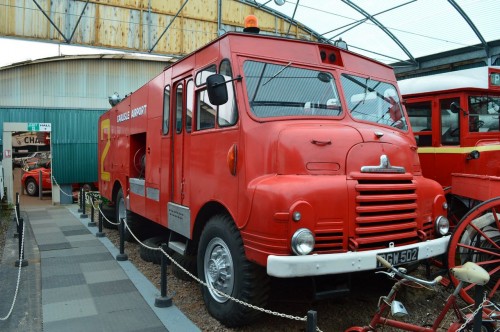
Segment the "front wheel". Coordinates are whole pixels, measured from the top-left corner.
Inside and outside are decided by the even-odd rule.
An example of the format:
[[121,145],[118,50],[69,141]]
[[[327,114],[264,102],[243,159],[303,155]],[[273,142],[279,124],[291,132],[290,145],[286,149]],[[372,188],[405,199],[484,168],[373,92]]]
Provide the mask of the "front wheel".
[[246,258],[242,240],[240,234],[233,221],[228,215],[218,215],[211,218],[203,230],[199,245],[197,259],[199,278],[209,286],[202,286],[202,294],[207,309],[212,316],[228,327],[235,327],[248,324],[253,321],[259,316],[260,312],[247,306],[240,304],[224,296],[221,292],[249,304],[262,308],[267,305],[269,290],[269,279],[264,269],[250,262]]
[[25,186],[27,194],[31,196],[35,196],[38,195],[39,188],[38,185],[34,179],[30,178],[31,179],[26,180]]

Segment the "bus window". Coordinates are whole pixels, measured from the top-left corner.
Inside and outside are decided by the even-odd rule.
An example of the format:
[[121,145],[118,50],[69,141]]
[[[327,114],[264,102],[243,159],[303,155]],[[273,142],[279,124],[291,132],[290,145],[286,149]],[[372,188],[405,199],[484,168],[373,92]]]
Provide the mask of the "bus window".
[[408,103],[406,104],[406,108],[415,136],[417,142],[417,146],[427,147],[428,146],[432,146],[432,120],[431,116],[432,112],[432,105],[431,101],[422,101],[424,102]]
[[500,121],[499,117],[500,113],[500,97],[482,96],[469,96],[468,106],[469,120],[469,132],[498,132]]
[[450,106],[453,102],[459,105],[460,103],[458,98],[452,98],[448,99],[441,99],[439,105],[440,105],[441,123],[441,145],[460,145],[460,112],[453,112]]

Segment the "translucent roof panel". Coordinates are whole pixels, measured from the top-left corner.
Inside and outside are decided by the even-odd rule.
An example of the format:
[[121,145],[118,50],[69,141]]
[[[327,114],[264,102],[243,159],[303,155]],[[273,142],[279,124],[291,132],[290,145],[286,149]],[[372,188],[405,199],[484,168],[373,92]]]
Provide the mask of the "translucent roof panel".
[[500,11],[500,0],[386,0],[382,1],[364,0],[287,0],[281,6],[272,0],[260,0],[252,1],[246,0],[279,12],[310,28],[332,42],[340,38],[348,44],[349,49],[386,63],[405,61],[412,63],[415,58],[480,44],[500,39],[500,21],[497,16]]

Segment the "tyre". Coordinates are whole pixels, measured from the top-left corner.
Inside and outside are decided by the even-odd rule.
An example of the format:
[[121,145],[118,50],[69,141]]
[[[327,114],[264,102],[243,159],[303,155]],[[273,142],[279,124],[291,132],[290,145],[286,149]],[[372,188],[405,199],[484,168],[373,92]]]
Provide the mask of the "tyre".
[[39,191],[39,189],[38,185],[34,179],[30,178],[26,180],[25,184],[25,188],[28,195],[33,196],[37,196]]
[[[140,258],[147,262],[151,262],[155,264],[161,264],[161,260],[162,252],[159,250],[153,250],[147,247],[157,248],[161,246],[161,244],[168,242],[168,236],[158,236],[150,238],[144,240],[143,243],[146,246],[140,245]],[[172,251],[170,248],[167,252],[172,257]],[[171,262],[167,259],[168,264]]]
[[130,227],[134,233],[135,225],[135,221],[129,219],[130,215],[127,211],[124,198],[123,192],[121,188],[118,192],[116,197],[115,214],[115,222],[120,223],[122,218],[125,219],[126,225],[124,229],[124,240],[128,242],[134,242],[135,240],[129,232]]
[[[173,260],[174,260],[190,273],[196,276],[197,274],[197,257],[194,255],[188,253],[188,254],[183,255],[176,252],[173,252],[172,256]],[[181,280],[186,281],[193,281],[192,277],[190,276],[178,266],[174,262],[172,265],[172,272],[175,277]]]
[[207,309],[212,316],[228,327],[235,327],[248,324],[257,319],[261,312],[243,305],[239,304],[216,292],[215,289],[242,301],[258,307],[265,307],[268,301],[270,286],[269,278],[262,267],[257,266],[246,259],[243,243],[239,232],[231,217],[227,215],[216,215],[209,220],[202,233],[198,250],[198,274],[200,279],[210,285],[211,288],[202,286],[202,295]]

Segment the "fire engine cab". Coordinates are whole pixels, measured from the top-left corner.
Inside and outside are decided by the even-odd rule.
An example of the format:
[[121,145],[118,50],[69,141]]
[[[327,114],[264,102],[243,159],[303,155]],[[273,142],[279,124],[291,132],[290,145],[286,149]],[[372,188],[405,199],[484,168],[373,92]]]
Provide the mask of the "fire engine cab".
[[101,116],[99,123],[99,186],[101,195],[116,204],[116,218],[124,218],[133,234],[155,225],[177,257],[210,286],[201,288],[208,311],[228,327],[249,323],[259,312],[229,299],[225,294],[256,306],[265,306],[268,298],[270,276],[282,278],[313,277],[377,269],[376,255],[381,255],[394,264],[405,264],[441,255],[445,252],[448,240],[447,204],[441,185],[422,176],[415,139],[403,107],[392,68],[351,52],[325,44],[247,33],[226,34],[177,62]]

